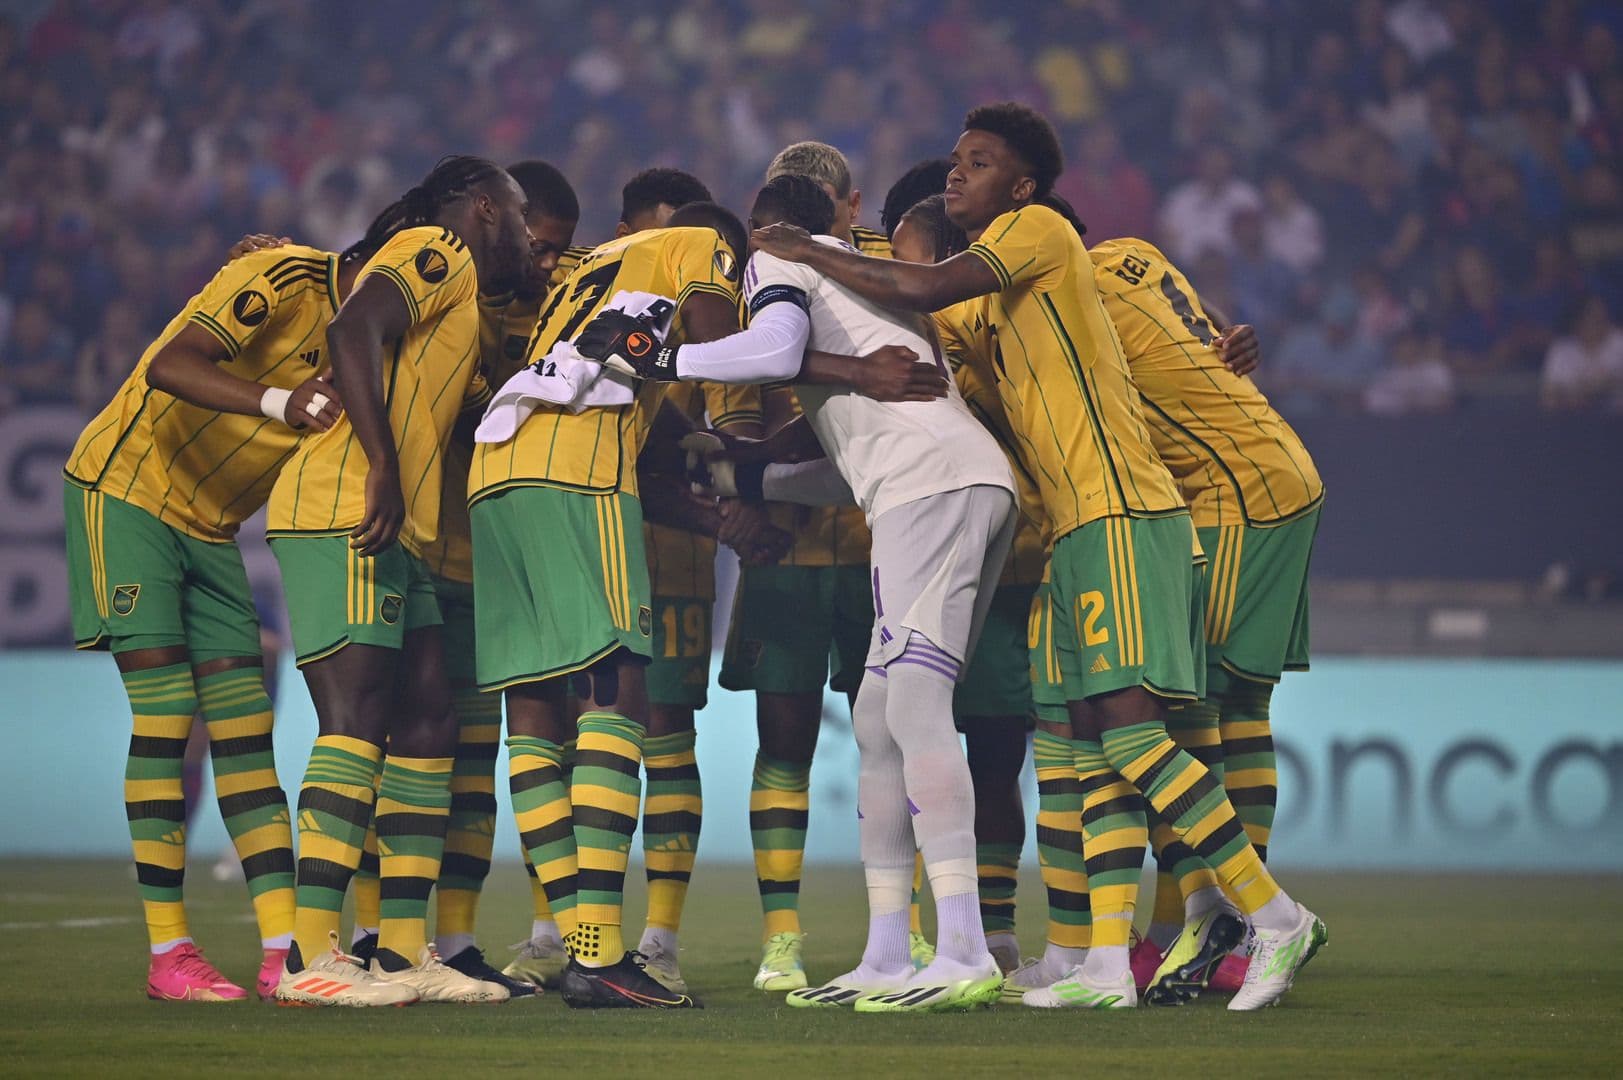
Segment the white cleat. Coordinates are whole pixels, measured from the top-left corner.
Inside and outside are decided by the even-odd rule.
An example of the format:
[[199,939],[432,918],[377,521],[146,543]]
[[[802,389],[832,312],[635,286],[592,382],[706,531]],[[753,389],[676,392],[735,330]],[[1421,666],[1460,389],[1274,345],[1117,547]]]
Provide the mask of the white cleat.
[[1327,930],[1322,920],[1298,903],[1298,923],[1288,931],[1271,931],[1255,927],[1250,959],[1241,988],[1228,1003],[1229,1011],[1251,1011],[1274,1005],[1290,989],[1297,974],[1328,940]]
[[1062,968],[1048,962],[1047,957],[1032,957],[1024,960],[1006,976],[1001,998],[1004,1003],[1019,1003],[1028,992],[1048,987],[1066,977],[1071,972],[1069,967]]
[[829,1008],[853,1006],[858,999],[870,995],[892,994],[903,989],[915,973],[910,967],[893,973],[885,973],[859,967],[822,985],[790,991],[785,999],[788,1006],[800,1008]]
[[637,949],[637,955],[641,956],[644,971],[657,982],[673,993],[683,995],[689,994],[687,985],[680,971],[676,951],[666,951],[658,942],[645,937]]
[[1120,1009],[1137,1007],[1137,991],[1130,971],[1124,972],[1117,980],[1101,983],[1085,978],[1079,965],[1069,972],[1066,977],[1045,988],[1030,991],[1025,994],[1022,1002],[1027,1006],[1052,1009]]
[[419,994],[412,988],[383,981],[367,970],[360,960],[343,953],[337,946],[337,934],[332,934],[332,951],[308,964],[298,973],[283,972],[272,995],[280,1005],[323,1007],[329,1006],[346,1007],[397,1006],[411,1005],[419,1000]]
[[433,943],[428,943],[419,952],[418,965],[393,972],[385,971],[373,957],[372,976],[390,985],[415,991],[423,1003],[491,1004],[505,1002],[511,997],[509,991],[499,984],[480,980],[463,974],[443,964]]

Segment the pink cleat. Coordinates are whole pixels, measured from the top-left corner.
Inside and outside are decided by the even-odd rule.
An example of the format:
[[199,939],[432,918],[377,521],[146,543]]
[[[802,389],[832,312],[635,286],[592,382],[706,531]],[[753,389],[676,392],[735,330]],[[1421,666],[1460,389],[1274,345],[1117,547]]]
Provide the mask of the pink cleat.
[[151,956],[146,994],[154,1000],[212,1002],[245,1000],[248,996],[245,990],[227,979],[206,960],[193,944],[186,943],[164,953]]
[[1236,951],[1223,959],[1213,971],[1208,984],[1208,988],[1215,991],[1231,993],[1237,992],[1242,986],[1249,963],[1249,957],[1245,953]]
[[257,977],[256,988],[258,997],[265,1001],[272,1001],[285,968],[285,962],[289,949],[285,948],[265,948],[263,961]]
[[1139,993],[1143,994],[1153,979],[1163,960],[1163,953],[1149,938],[1141,938],[1133,947],[1129,956],[1130,966],[1134,981]]

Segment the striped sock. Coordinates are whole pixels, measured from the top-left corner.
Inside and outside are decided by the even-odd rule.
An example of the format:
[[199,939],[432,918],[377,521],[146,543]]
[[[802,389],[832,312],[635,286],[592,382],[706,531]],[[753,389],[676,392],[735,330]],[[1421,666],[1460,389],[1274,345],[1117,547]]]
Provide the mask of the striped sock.
[[799,932],[798,905],[808,818],[810,763],[778,762],[757,752],[753,773],[750,798],[750,824],[758,888],[764,915],[763,938],[782,932]]
[[643,815],[643,845],[648,893],[646,925],[676,931],[679,927],[696,854],[702,822],[702,789],[695,751],[696,733],[692,730],[644,739],[643,752],[647,781]]
[[295,904],[295,871],[288,801],[276,774],[272,740],[273,712],[259,667],[229,669],[197,680],[199,701],[209,733],[216,792],[223,819],[241,863],[263,943],[284,943],[292,933]]
[[978,889],[981,919],[984,933],[1013,932],[1015,927],[1015,901],[1021,845],[1009,843],[976,843]]
[[[1152,818],[1152,845],[1159,869],[1149,938],[1164,946],[1180,932],[1186,917],[1185,898],[1204,888],[1221,888],[1215,872],[1155,814]],[[1212,701],[1201,701],[1170,710],[1166,721],[1168,734],[1177,746],[1203,765],[1218,783],[1222,783],[1224,772],[1218,710]]]
[[1083,791],[1082,828],[1092,924],[1091,947],[1127,947],[1131,936],[1144,853],[1148,838],[1143,799],[1110,765],[1099,742],[1078,739],[1074,743],[1076,772]]
[[[925,867],[922,852],[916,852],[914,873],[910,897],[909,920],[909,928],[911,934],[923,934],[921,915],[921,896]],[[802,849],[804,843],[802,839]]]
[[[554,916],[545,886],[536,872],[528,847],[521,843],[525,866],[531,889],[534,926],[541,926],[550,924],[560,938],[562,933]],[[568,783],[575,756],[576,740],[572,738],[561,746],[561,774],[566,800]],[[572,896],[575,888],[572,881],[569,887]],[[571,875],[576,872],[572,868]]]
[[1270,722],[1271,685],[1235,677],[1219,697],[1222,750],[1229,766],[1221,778],[1229,798],[1259,858],[1265,862],[1277,804],[1277,767]]
[[197,703],[190,666],[183,663],[120,674],[134,715],[125,775],[124,800],[150,945],[158,949],[190,938],[182,896],[185,861],[185,810],[182,775],[185,750]]
[[378,934],[381,921],[381,899],[380,862],[375,817],[369,820],[365,833],[360,861],[351,881],[350,890],[353,896],[353,927],[352,940],[357,943],[365,936]]
[[1048,909],[1047,941],[1055,947],[1085,950],[1091,943],[1091,912],[1083,850],[1081,821],[1083,798],[1072,741],[1040,728],[1035,734],[1033,755],[1038,785],[1036,836],[1041,873],[1047,895]]
[[569,790],[579,867],[576,935],[571,940],[573,956],[585,966],[600,967],[619,963],[625,952],[621,931],[624,883],[631,841],[637,827],[641,797],[641,761],[644,726],[622,715],[606,711],[587,711],[576,721],[579,734]]
[[297,872],[294,941],[301,958],[320,958],[329,946],[329,934],[338,932],[345,890],[359,863],[365,836],[371,818],[383,748],[360,739],[337,735],[321,735],[315,741],[300,790],[298,805],[299,854]]
[[482,694],[471,688],[458,690],[454,699],[459,725],[452,778],[450,811],[440,877],[436,890],[436,935],[446,956],[454,955],[447,945],[454,934],[472,940],[481,891],[490,868],[496,820],[495,766],[501,735],[501,697],[497,694]]
[[1212,867],[1245,914],[1253,914],[1281,891],[1257,856],[1221,787],[1201,764],[1173,743],[1162,724],[1154,722],[1123,727],[1104,732],[1103,748],[1112,767],[1138,789],[1175,834]]
[[556,743],[535,737],[511,735],[505,740],[509,753],[510,789],[515,820],[536,885],[536,922],[555,922],[566,941],[576,928],[576,902],[578,863],[569,792],[564,776],[564,749]]
[[391,753],[386,756],[377,796],[375,816],[380,857],[380,919],[379,946],[414,965],[427,942],[427,917],[430,893],[439,877],[451,804],[451,785],[454,757],[429,758],[407,757]]

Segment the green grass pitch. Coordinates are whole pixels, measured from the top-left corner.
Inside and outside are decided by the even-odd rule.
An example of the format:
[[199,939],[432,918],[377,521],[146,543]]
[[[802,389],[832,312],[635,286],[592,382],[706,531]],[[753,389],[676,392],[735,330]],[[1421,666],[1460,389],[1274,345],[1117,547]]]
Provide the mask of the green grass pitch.
[[[746,868],[700,865],[689,905],[681,963],[706,1010],[680,1013],[574,1013],[553,996],[496,1007],[429,1006],[371,1011],[281,1009],[260,1003],[181,1005],[150,1002],[143,997],[144,941],[132,874],[123,862],[0,861],[0,920],[7,964],[0,978],[0,1075],[279,1076],[337,1075],[480,1076],[521,1068],[531,1075],[606,1076],[1075,1076],[1114,1066],[1142,1075],[1615,1075],[1623,1049],[1623,935],[1618,878],[1285,874],[1294,893],[1326,917],[1332,939],[1277,1010],[1231,1016],[1213,996],[1184,1009],[1091,1014],[998,1007],[971,1015],[869,1017],[843,1012],[794,1010],[751,988],[759,924],[753,878]],[[865,897],[857,867],[809,866],[802,904],[811,976],[834,975],[856,961],[865,928]],[[194,865],[187,888],[194,935],[225,973],[250,986],[259,955],[244,890]],[[482,941],[497,964],[528,928],[528,891],[519,866],[497,866],[481,914]],[[1021,940],[1029,953],[1040,949],[1044,911],[1035,871],[1023,878],[1020,897]],[[643,900],[633,889],[628,937],[634,941]]]

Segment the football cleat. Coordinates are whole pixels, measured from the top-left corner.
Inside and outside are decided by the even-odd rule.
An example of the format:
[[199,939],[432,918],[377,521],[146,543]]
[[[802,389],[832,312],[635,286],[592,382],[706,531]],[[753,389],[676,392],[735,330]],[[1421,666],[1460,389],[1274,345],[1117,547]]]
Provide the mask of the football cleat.
[[688,993],[688,987],[680,971],[677,957],[674,951],[667,951],[656,941],[645,938],[634,955],[639,958],[646,973],[674,994],[684,995]]
[[528,982],[512,978],[499,971],[487,962],[482,951],[475,946],[469,946],[444,961],[446,966],[469,977],[483,982],[496,984],[506,989],[510,998],[538,996],[542,993],[541,987]]
[[1158,1006],[1182,1005],[1194,1000],[1205,987],[1213,970],[1246,936],[1246,924],[1237,911],[1225,905],[1219,905],[1186,924],[1160,964],[1144,994],[1145,1003]]
[[245,1000],[248,992],[225,977],[206,960],[194,944],[187,942],[160,954],[150,954],[146,996],[154,1000],[208,1002],[221,1002]]
[[1273,1005],[1290,989],[1296,975],[1329,939],[1324,921],[1298,903],[1298,923],[1288,931],[1270,931],[1259,927],[1255,928],[1249,961],[1241,988],[1229,1002],[1228,1009],[1232,1011],[1251,1011]]
[[1208,984],[1210,990],[1227,993],[1235,993],[1242,987],[1249,960],[1248,956],[1243,951],[1236,951],[1223,959],[1213,971]]
[[391,971],[384,966],[385,962],[400,962],[404,959],[391,950],[378,949],[370,965],[370,970],[374,977],[388,984],[415,991],[420,1001],[427,1003],[494,1004],[508,1001],[510,996],[505,986],[469,976],[446,965],[431,942],[420,949],[416,964]]
[[313,961],[295,973],[284,970],[274,993],[278,1005],[335,1007],[400,1006],[415,1004],[419,996],[413,989],[379,980],[356,958],[339,951],[337,934],[331,934],[332,948],[328,954]]
[[974,967],[947,962],[934,963],[924,971],[916,972],[900,990],[885,994],[872,994],[857,999],[853,1006],[855,1012],[870,1013],[901,1012],[959,1012],[988,1006],[999,999],[1005,977],[988,954],[982,967]]
[[690,995],[673,992],[662,985],[645,971],[637,953],[626,953],[617,964],[601,968],[590,968],[571,960],[562,977],[561,995],[565,1003],[572,1008],[644,1008],[661,1009],[702,1008],[701,1004]]
[[909,938],[909,949],[915,971],[921,971],[931,963],[936,958],[936,949],[922,933],[917,931],[910,931]]
[[1139,938],[1133,945],[1129,955],[1129,963],[1134,979],[1136,989],[1141,994],[1149,987],[1164,958],[1162,950],[1150,938]]
[[1075,968],[1064,978],[1047,987],[1026,993],[1022,1001],[1027,1006],[1052,1009],[1103,1009],[1134,1008],[1137,1004],[1137,993],[1131,972],[1123,972],[1118,981],[1107,983],[1097,983],[1084,977],[1080,966]]
[[351,946],[350,955],[361,961],[363,965],[370,965],[371,961],[377,950],[379,937],[377,932],[368,932],[353,941]]
[[786,1002],[790,1007],[805,1008],[830,1008],[852,1006],[860,998],[871,995],[895,993],[904,988],[911,977],[911,971],[905,970],[888,977],[879,973],[865,973],[859,977],[860,968],[820,986],[791,991],[786,996]]
[[763,959],[753,982],[754,988],[765,991],[785,991],[805,988],[809,984],[802,963],[802,948],[805,934],[795,931],[786,931],[771,935],[763,947]]
[[1001,1001],[1008,1003],[1020,1003],[1028,992],[1050,986],[1069,975],[1069,968],[1059,968],[1044,957],[1033,957],[1023,960],[1018,967],[1007,975],[1001,994]]
[[503,975],[514,980],[552,989],[558,988],[569,961],[567,950],[560,939],[544,938],[528,940],[513,947],[518,954],[502,971]]
[[269,1001],[274,999],[275,990],[280,980],[289,950],[289,948],[264,948],[262,964],[257,976],[256,989],[258,997],[262,1000]]

